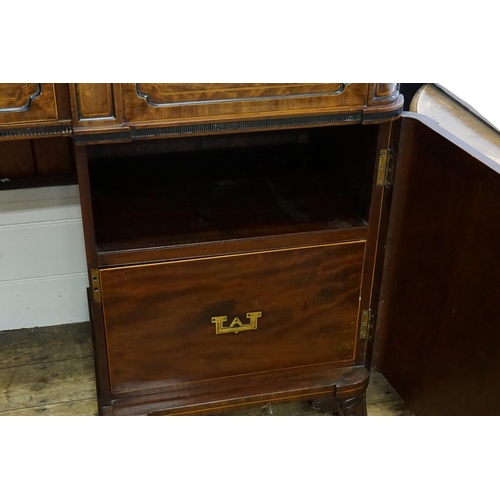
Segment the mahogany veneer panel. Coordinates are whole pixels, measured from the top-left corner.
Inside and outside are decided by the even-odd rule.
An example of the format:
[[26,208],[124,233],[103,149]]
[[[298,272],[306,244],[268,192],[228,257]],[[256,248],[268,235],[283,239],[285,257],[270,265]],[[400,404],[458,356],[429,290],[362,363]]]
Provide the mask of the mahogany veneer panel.
[[[326,95],[339,95],[345,93],[345,84],[340,83],[334,84],[306,84],[298,83],[294,84],[272,83],[265,84],[259,83],[206,83],[184,84],[160,83],[137,83],[136,89],[139,96],[145,98],[151,106],[157,107],[181,104],[187,105],[194,102],[217,102],[245,100],[260,100],[308,96],[320,97]],[[353,102],[364,102],[365,94],[357,95],[349,92],[349,99]]]
[[416,415],[500,415],[500,314],[500,265],[500,167],[430,121],[414,115],[403,118],[398,164],[396,175],[377,331],[377,346],[374,361]]
[[0,124],[33,122],[57,120],[58,116],[55,89],[55,84],[19,83],[4,83],[0,85]]
[[[302,366],[336,362],[340,366],[353,365],[357,333],[360,286],[365,243],[361,241],[315,247],[173,262],[102,270],[100,276],[112,394],[182,383]],[[211,317],[227,316],[230,323],[237,316],[244,324],[248,323],[245,314],[257,311],[262,313],[255,330],[236,333],[217,334]]]
[[169,121],[198,118],[231,116],[236,117],[251,114],[311,110],[326,110],[340,108],[360,108],[367,103],[368,84],[351,84],[347,86],[341,83],[319,84],[264,84],[260,83],[240,84],[209,84],[130,83],[122,85],[125,118],[128,123],[135,123],[161,121]]
[[105,129],[109,132],[114,132],[116,128],[123,130],[124,125],[122,116],[121,89],[121,84],[101,83],[77,83],[68,85],[71,99],[72,121],[75,133],[78,133],[81,128],[102,130]]
[[105,119],[111,119],[115,118],[115,112],[113,108],[113,96],[112,91],[113,87],[110,83],[88,84],[81,83],[77,85],[77,92],[76,94],[78,107],[77,109],[78,113],[77,120]]

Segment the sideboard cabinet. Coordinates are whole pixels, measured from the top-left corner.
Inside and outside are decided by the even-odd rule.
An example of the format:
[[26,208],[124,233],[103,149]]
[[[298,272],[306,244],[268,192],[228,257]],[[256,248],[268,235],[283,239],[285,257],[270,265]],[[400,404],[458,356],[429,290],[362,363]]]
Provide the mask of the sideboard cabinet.
[[227,414],[244,406],[306,399],[315,407],[339,415],[365,415],[365,393],[372,368],[382,371],[416,414],[500,414],[500,322],[498,313],[500,273],[500,166],[425,117],[414,113],[402,113],[402,98],[395,84],[68,84],[74,154],[81,196],[89,277],[89,302],[93,329],[100,414],[108,415]]
[[[389,161],[392,122],[401,115],[402,99],[395,85],[367,84],[122,84],[99,89],[109,97],[100,122],[92,100],[92,86],[75,85],[72,91],[80,109],[94,109],[74,122],[77,166],[81,189],[92,290],[91,299],[98,370],[100,407],[103,414],[197,414],[226,412],[244,405],[308,398],[315,406],[338,407],[337,413],[364,414],[364,394],[369,378],[367,347],[373,334],[370,321],[374,291],[374,277],[380,266],[378,240],[388,174],[377,172],[381,154]],[[121,113],[109,113],[110,105],[120,93]]]

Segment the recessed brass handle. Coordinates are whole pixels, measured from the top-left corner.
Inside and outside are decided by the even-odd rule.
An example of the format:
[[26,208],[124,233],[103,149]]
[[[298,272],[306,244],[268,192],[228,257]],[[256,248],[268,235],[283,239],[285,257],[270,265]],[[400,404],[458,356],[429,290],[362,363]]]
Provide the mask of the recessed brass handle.
[[251,320],[249,324],[243,324],[237,316],[228,327],[224,327],[223,323],[227,321],[227,316],[212,317],[211,319],[212,323],[215,323],[216,330],[216,334],[237,333],[242,331],[255,330],[257,329],[257,318],[262,317],[262,311],[255,312],[250,312],[246,314],[246,317]]

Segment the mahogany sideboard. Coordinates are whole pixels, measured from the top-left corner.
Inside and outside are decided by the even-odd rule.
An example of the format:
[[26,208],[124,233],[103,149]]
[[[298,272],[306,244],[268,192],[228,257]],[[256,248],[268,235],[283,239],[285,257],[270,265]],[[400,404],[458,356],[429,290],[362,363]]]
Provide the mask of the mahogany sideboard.
[[[416,414],[500,414],[500,320],[497,311],[500,298],[500,165],[421,114],[404,112],[398,84],[138,84],[0,84],[0,152],[25,150],[36,167],[45,157],[48,165],[74,162],[78,173],[89,275],[89,301],[94,341],[100,414],[111,415],[225,414],[243,406],[303,399],[336,415],[365,415],[365,390],[373,366],[384,374]],[[44,148],[47,141],[60,141]]]

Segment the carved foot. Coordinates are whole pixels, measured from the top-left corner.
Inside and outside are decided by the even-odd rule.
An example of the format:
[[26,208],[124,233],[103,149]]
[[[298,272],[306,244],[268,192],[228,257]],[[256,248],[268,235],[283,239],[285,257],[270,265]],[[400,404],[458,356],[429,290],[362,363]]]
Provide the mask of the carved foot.
[[347,399],[339,399],[332,397],[325,399],[319,399],[311,402],[311,408],[314,410],[337,416],[365,416],[367,415],[365,394]]

